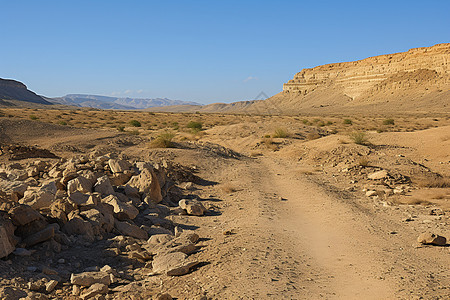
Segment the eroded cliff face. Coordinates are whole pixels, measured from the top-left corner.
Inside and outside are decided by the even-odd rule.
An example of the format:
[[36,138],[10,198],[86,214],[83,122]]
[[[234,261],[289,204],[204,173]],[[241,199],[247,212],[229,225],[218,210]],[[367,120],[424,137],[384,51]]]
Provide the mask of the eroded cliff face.
[[439,90],[447,89],[450,83],[450,42],[429,47],[417,48],[401,53],[382,55],[365,59],[359,61],[329,64],[303,70],[295,75],[293,79],[283,85],[283,95],[291,98],[306,96],[320,89],[333,87],[353,100],[366,100],[377,93],[386,91],[414,89],[418,87],[425,88],[431,88]]

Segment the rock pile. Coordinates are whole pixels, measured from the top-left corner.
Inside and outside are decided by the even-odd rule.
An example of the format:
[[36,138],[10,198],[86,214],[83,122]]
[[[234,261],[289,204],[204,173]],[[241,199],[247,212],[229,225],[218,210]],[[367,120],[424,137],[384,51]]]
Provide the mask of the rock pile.
[[[63,160],[39,160],[29,163],[14,163],[0,167],[0,258],[26,257],[37,251],[35,247],[56,253],[70,249],[76,245],[88,246],[94,242],[104,241],[105,248],[102,255],[113,257],[119,256],[142,263],[149,270],[148,274],[163,274],[171,276],[184,275],[199,263],[189,256],[197,250],[196,244],[200,236],[191,231],[184,231],[167,217],[175,214],[202,215],[208,211],[199,200],[183,199],[171,192],[176,184],[166,175],[169,171],[167,165],[144,162],[134,162],[111,155],[92,155]],[[29,292],[36,292],[44,294],[55,293],[59,295],[58,288],[72,284],[72,294],[87,299],[113,292],[108,286],[124,277],[106,264],[90,270],[76,270],[67,274],[47,268],[28,267],[30,272],[42,271],[41,278],[30,279],[27,286]],[[64,259],[59,259],[58,263],[64,264]]]

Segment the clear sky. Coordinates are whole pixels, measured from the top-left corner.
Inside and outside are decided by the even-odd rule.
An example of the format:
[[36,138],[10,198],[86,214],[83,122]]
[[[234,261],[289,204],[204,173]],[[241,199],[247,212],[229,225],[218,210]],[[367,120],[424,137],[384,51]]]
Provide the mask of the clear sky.
[[0,78],[11,78],[24,82],[28,87],[39,94],[52,97],[75,93],[151,98],[162,97],[206,103],[252,100],[262,91],[271,96],[281,91],[282,84],[302,69],[328,63],[355,60],[377,55],[405,51],[412,48],[450,42],[450,0],[328,1],[251,1],[242,0],[176,1],[92,0],[88,1],[0,0]]

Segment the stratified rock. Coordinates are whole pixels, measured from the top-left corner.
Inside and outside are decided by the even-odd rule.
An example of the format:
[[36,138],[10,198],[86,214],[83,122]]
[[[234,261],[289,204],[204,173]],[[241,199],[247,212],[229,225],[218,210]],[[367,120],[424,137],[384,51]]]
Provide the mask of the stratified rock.
[[446,238],[442,236],[432,233],[426,232],[428,233],[423,233],[419,236],[417,240],[419,243],[426,244],[441,246],[447,245],[446,244]]

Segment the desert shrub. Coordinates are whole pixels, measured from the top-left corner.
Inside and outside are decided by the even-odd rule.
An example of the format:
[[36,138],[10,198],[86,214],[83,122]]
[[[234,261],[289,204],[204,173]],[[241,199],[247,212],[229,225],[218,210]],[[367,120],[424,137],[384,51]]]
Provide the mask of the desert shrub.
[[302,122],[303,124],[308,125],[309,123],[310,122],[306,119],[303,119]]
[[222,191],[226,193],[226,194],[230,194],[237,191],[236,187],[230,183],[225,183],[221,185],[221,187]]
[[172,128],[175,130],[179,130],[179,123],[177,122],[173,122],[172,124]]
[[35,115],[31,115],[28,117],[32,120],[36,120],[39,118]]
[[307,140],[313,140],[318,139],[322,136],[319,133],[315,132],[311,132],[307,134],[306,137]]
[[343,122],[343,124],[350,125],[352,125],[352,120],[350,119],[344,119]]
[[332,125],[334,123],[330,121],[327,121],[325,125],[328,126]]
[[199,132],[200,131],[203,129],[203,126],[201,122],[191,121],[187,124],[187,128],[189,128],[195,133]]
[[368,144],[369,140],[366,133],[361,131],[356,131],[358,132],[354,132],[349,135],[350,138],[355,144],[362,145]]
[[394,119],[387,119],[383,120],[383,125],[394,125],[395,123]]
[[138,135],[141,133],[137,130],[131,130],[133,131],[128,131],[128,134],[133,135]]
[[62,120],[58,122],[59,125],[63,125],[63,126],[67,125],[67,122],[66,121],[62,121]]
[[141,127],[141,123],[137,120],[130,120],[129,122],[129,126],[130,125],[134,127]]
[[272,136],[274,138],[287,138],[289,136],[289,132],[286,129],[282,128],[277,128]]
[[261,143],[265,145],[268,149],[275,150],[277,149],[277,147],[272,138],[263,138],[261,141]]
[[358,166],[365,167],[369,166],[369,162],[368,159],[364,158],[362,158],[358,160]]
[[154,148],[169,148],[173,147],[173,143],[172,141],[175,136],[176,135],[172,132],[168,131],[160,134],[153,140],[151,141],[150,146]]
[[124,132],[125,127],[120,125],[116,127],[119,132]]

